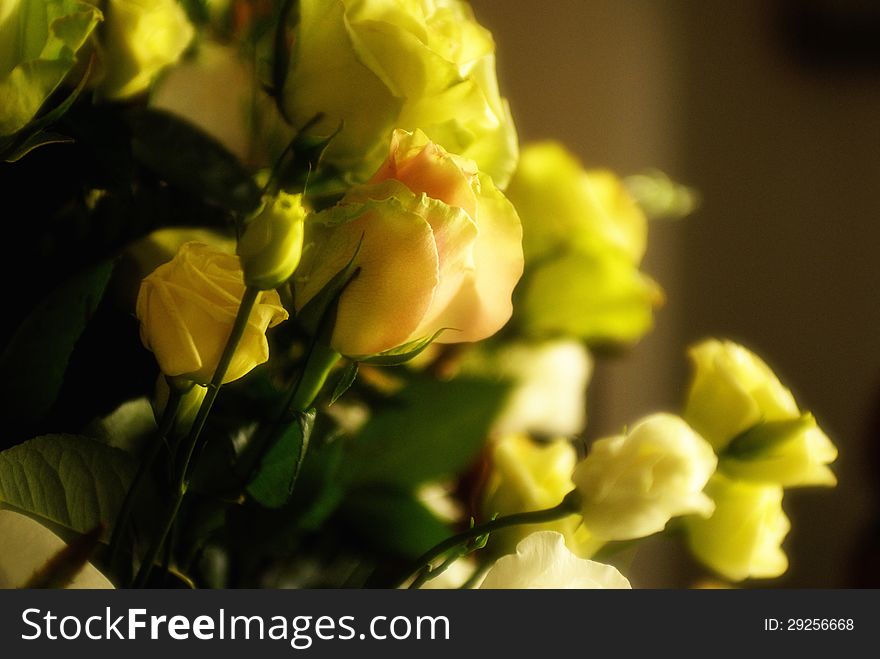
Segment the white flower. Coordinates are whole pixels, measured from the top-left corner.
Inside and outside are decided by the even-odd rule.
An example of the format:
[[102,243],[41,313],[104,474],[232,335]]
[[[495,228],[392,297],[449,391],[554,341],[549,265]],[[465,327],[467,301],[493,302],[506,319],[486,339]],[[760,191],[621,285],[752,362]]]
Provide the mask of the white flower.
[[586,391],[592,372],[592,357],[581,342],[568,339],[560,339],[540,343],[520,342],[509,344],[498,350],[482,349],[471,351],[462,365],[462,372],[500,377],[511,380],[514,387],[505,406],[499,414],[493,426],[493,431],[501,435],[523,433],[553,436],[570,436],[581,432],[586,424]]
[[582,512],[587,529],[595,536],[607,540],[623,540],[643,537],[662,530],[672,517],[688,514],[711,515],[714,503],[702,491],[716,467],[717,459],[710,445],[690,428],[681,418],[670,414],[654,414],[641,420],[626,434],[596,441],[589,454],[575,469],[572,479],[582,497]]
[[[36,572],[65,547],[65,543],[48,529],[29,517],[9,510],[0,510],[0,588],[20,588],[25,586]],[[67,587],[73,589],[113,589],[112,583],[90,564],[86,564]]]
[[614,567],[586,559],[579,558],[566,547],[564,536],[555,532],[544,531],[531,534],[517,545],[516,554],[507,555],[498,560],[488,572],[479,588],[484,589],[631,589],[629,581]]

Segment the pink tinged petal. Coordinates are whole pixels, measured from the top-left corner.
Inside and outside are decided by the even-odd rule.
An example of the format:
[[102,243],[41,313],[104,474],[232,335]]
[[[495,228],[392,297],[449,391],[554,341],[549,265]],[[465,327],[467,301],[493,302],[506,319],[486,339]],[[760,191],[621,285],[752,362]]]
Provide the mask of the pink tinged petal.
[[474,257],[475,269],[465,277],[461,288],[445,310],[434,321],[435,328],[448,327],[459,331],[442,333],[437,341],[441,343],[453,343],[481,340],[497,332],[509,319],[512,313],[511,295],[523,272],[522,229],[519,218],[513,206],[496,188],[488,177],[481,175],[480,182],[482,190],[479,200],[480,211],[477,220],[479,234],[474,245]]
[[477,226],[468,214],[460,208],[452,208],[439,201],[423,198],[419,212],[431,226],[438,256],[439,268],[439,283],[436,289],[432,303],[414,334],[415,339],[432,335],[445,326],[437,324],[439,318],[459,293],[464,283],[472,277],[475,269],[474,256],[474,247],[479,234]]
[[473,184],[477,175],[476,165],[471,161],[448,154],[443,148],[429,141],[425,135],[419,131],[412,134],[402,130],[395,130],[393,134],[389,158],[371,179],[370,183],[377,183],[389,179],[395,179],[405,184],[412,192],[445,202],[447,205],[464,209],[472,218],[476,218],[477,200]]
[[313,229],[320,239],[314,244],[310,254],[304,255],[304,263],[312,265],[297,282],[297,306],[300,310],[329,280],[347,264],[357,250],[357,256],[353,264],[359,271],[340,297],[331,345],[342,354],[355,356],[375,354],[398,346],[409,340],[430,306],[438,280],[438,257],[431,227],[423,218],[405,210],[393,199],[365,209],[357,219],[332,227]]

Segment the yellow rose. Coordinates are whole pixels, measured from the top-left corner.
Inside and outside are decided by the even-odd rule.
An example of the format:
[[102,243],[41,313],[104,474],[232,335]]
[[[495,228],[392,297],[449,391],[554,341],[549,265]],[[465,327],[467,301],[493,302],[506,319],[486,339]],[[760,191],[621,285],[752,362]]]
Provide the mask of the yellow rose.
[[634,264],[638,264],[644,255],[647,239],[647,220],[619,178],[607,170],[586,170],[574,155],[558,142],[548,141],[525,145],[518,166],[507,193],[522,217],[524,253],[529,263],[562,249],[590,252],[607,249],[618,249]]
[[662,292],[654,281],[639,271],[647,240],[647,220],[619,178],[607,170],[585,170],[579,161],[559,143],[541,142],[524,147],[515,176],[508,187],[508,195],[522,217],[526,275],[517,308],[517,319],[527,333],[538,336],[569,335],[592,341],[635,341],[652,326],[652,309],[662,301]]
[[103,74],[98,86],[99,93],[113,99],[125,98],[146,91],[158,73],[168,66],[177,62],[196,34],[184,10],[177,0],[106,0],[106,19],[100,47]]
[[689,514],[710,515],[713,508],[712,502],[702,491],[715,469],[717,460],[711,446],[678,417],[668,414],[655,414],[638,421],[627,434],[596,441],[585,459],[577,465],[572,478],[582,498],[582,511],[585,524],[592,535],[605,540],[624,540],[643,537],[661,531],[672,517]]
[[721,456],[720,469],[737,478],[779,484],[785,486],[808,485],[834,485],[837,481],[827,465],[837,458],[837,449],[817,424],[813,416],[800,411],[791,392],[783,386],[767,364],[747,349],[732,342],[711,339],[693,346],[690,350],[694,371],[685,406],[685,419],[712,444]]
[[488,571],[481,585],[480,589],[631,589],[629,581],[614,567],[579,557],[569,551],[561,534],[548,531],[534,532],[519,543],[514,554],[501,557]]
[[[0,589],[21,588],[28,584],[32,576],[61,551],[66,547],[64,541],[38,522],[28,517],[9,510],[0,510]],[[73,589],[113,589],[112,583],[90,564],[86,563],[66,587]]]
[[[485,517],[489,518],[496,513],[503,516],[549,508],[558,504],[574,487],[571,481],[571,475],[577,462],[576,450],[568,440],[560,439],[544,443],[535,442],[525,435],[513,434],[502,437],[491,448],[491,469],[484,494],[482,507]],[[584,526],[580,515],[574,514],[568,517],[540,524],[522,525],[492,533],[489,540],[494,549],[504,552],[511,551],[517,543],[531,533],[540,530],[555,531],[562,534],[569,549],[580,556],[589,557],[602,543],[592,538]]]
[[731,580],[738,581],[748,578],[770,578],[779,576],[787,570],[788,560],[780,545],[790,529],[790,523],[781,506],[784,491],[780,486],[755,484],[730,480],[718,472],[709,482],[705,492],[715,501],[715,513],[709,518],[689,517],[684,520],[689,546],[698,559],[721,575]]
[[300,262],[303,241],[305,210],[302,205],[302,194],[292,195],[280,191],[275,197],[265,198],[262,206],[246,224],[244,231],[238,243],[238,253],[240,257],[246,283],[264,290],[276,288],[288,280]]
[[390,156],[369,184],[353,187],[335,208],[310,216],[306,223],[306,243],[301,264],[294,276],[296,308],[299,312],[349,261],[359,272],[340,296],[330,345],[338,352],[353,357],[377,354],[449,328],[436,339],[442,343],[476,341],[492,335],[506,323],[512,313],[511,293],[522,272],[521,229],[517,212],[487,176],[479,174],[474,163],[448,153],[419,132],[394,131]]
[[[190,242],[183,245],[173,260],[160,266],[142,282],[137,301],[136,311],[140,324],[141,339],[146,347],[154,352],[162,372],[169,376],[179,376],[201,384],[209,384],[232,328],[245,287],[238,257],[218,251],[201,243]],[[263,291],[259,296],[224,380],[230,382],[243,376],[256,366],[268,360],[269,350],[265,332],[288,317],[275,291]]]
[[421,129],[434,141],[449,151],[472,159],[503,189],[516,165],[517,137],[506,101],[500,97],[495,72],[494,44],[490,33],[476,22],[469,6],[460,0],[400,0],[391,4],[382,0],[302,0],[285,94],[286,109],[295,125],[301,127],[322,113],[322,118],[311,130],[316,135],[330,135],[342,124],[342,131],[332,140],[324,160],[354,174],[356,180],[364,180],[383,159],[385,146],[394,128]]

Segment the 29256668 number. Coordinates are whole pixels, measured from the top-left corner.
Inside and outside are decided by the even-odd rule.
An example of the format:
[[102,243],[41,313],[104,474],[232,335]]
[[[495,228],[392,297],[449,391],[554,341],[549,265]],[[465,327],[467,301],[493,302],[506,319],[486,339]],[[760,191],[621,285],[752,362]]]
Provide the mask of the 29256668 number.
[[854,619],[850,618],[790,618],[786,619],[764,618],[764,631],[850,631],[854,630]]

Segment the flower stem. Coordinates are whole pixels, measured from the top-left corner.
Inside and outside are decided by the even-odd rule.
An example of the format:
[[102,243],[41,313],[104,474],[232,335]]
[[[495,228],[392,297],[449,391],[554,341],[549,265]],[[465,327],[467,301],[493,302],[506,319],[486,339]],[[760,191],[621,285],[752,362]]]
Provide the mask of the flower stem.
[[579,508],[579,496],[575,490],[568,494],[558,505],[551,508],[536,511],[524,512],[498,518],[466,530],[448,538],[427,551],[415,561],[394,585],[399,588],[410,576],[427,568],[434,560],[461,545],[480,536],[512,526],[545,522],[563,518],[575,513]]
[[210,384],[189,433],[182,444],[181,451],[183,457],[178,472],[176,495],[163,523],[160,533],[156,536],[141,563],[140,568],[133,582],[133,587],[143,587],[151,572],[156,558],[172,527],[188,488],[191,464],[193,457],[202,446],[200,440],[201,434],[237,348],[246,328],[252,310],[260,293],[259,288],[248,286],[243,296],[231,332],[217,366]]
[[163,445],[166,445],[168,435],[172,428],[185,390],[169,380],[169,396],[162,415],[156,435],[148,447],[147,452],[142,458],[118,513],[114,524],[110,542],[108,562],[112,570],[116,565],[124,535],[139,492]]
[[[297,413],[304,412],[311,407],[324,385],[332,368],[342,356],[315,338],[309,346],[302,372],[290,390],[282,404],[274,414],[270,423],[261,426],[239,460],[239,471],[242,487],[246,487],[255,474],[264,455],[279,437],[289,423],[296,420]],[[307,438],[304,438],[293,482],[295,482],[308,448]]]

